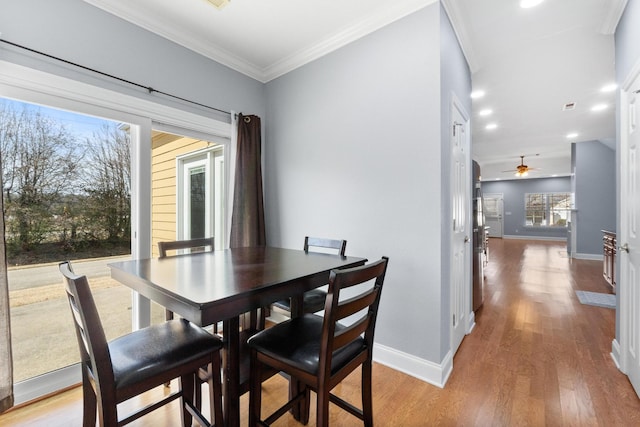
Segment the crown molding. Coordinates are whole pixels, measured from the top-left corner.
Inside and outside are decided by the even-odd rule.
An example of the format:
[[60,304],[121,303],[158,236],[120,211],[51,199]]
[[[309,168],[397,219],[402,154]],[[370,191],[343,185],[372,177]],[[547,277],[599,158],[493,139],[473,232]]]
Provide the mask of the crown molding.
[[414,12],[438,1],[439,0],[407,0],[400,2],[392,2],[393,6],[382,12],[368,15],[358,22],[346,29],[319,42],[263,68],[256,65],[210,42],[203,42],[194,35],[183,31],[179,31],[143,16],[132,5],[136,2],[129,2],[125,5],[121,4],[114,4],[106,0],[84,0],[85,2],[158,35],[263,83],[267,82],[323,56],[360,38]]
[[427,6],[437,2],[439,0],[412,0],[394,3],[393,7],[382,12],[371,14],[348,28],[296,53],[282,59],[264,69],[264,82],[270,81],[342,47],[363,37],[381,28],[407,16]]
[[476,54],[474,52],[470,37],[467,32],[467,21],[463,13],[455,0],[442,0],[441,2],[448,16],[469,67],[470,71],[472,74],[479,70],[480,64]]
[[604,21],[600,29],[601,34],[610,35],[614,34],[619,21],[629,0],[610,0],[610,6],[608,12],[605,17]]
[[226,50],[221,47],[209,42],[204,42],[192,34],[189,34],[183,31],[177,31],[172,28],[159,22],[149,19],[145,16],[141,15],[134,7],[130,7],[136,3],[128,1],[126,5],[120,4],[115,4],[106,0],[83,0],[83,1],[131,23],[171,41],[210,59],[257,80],[263,81],[263,70],[255,65]]

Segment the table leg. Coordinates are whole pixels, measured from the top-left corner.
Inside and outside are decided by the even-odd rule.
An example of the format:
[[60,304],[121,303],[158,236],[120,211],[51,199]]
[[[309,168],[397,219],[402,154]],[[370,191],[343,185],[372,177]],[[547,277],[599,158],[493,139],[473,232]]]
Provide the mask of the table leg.
[[228,427],[238,427],[240,423],[240,397],[239,392],[240,368],[239,363],[240,353],[239,317],[234,318],[223,321],[223,333],[225,337],[226,345],[226,355],[224,369],[224,381],[223,385],[224,407],[224,416]]

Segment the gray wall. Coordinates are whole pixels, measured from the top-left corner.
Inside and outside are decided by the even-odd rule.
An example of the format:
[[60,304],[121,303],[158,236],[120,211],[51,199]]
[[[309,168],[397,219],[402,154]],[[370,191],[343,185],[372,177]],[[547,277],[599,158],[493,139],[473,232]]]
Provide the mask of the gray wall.
[[576,246],[573,250],[578,258],[584,255],[602,256],[603,246],[601,230],[605,229],[615,231],[616,223],[615,151],[598,141],[586,141],[573,144],[572,151],[574,166],[574,172],[576,220],[572,227],[575,237]]
[[[263,84],[101,10],[81,0],[0,0],[0,29],[2,39],[72,61],[138,83],[227,111],[232,109],[247,114],[265,115],[264,88]],[[0,44],[0,59],[83,81],[120,92],[201,114],[215,116],[214,112],[177,101],[120,83],[49,60]]]
[[555,192],[571,192],[571,181],[569,177],[558,177],[554,178],[547,178],[516,180],[490,181],[482,183],[482,193],[503,193],[504,216],[503,231],[505,237],[556,239],[567,239],[567,230],[563,227],[539,227],[525,226],[524,202],[526,193]]
[[630,72],[640,58],[640,1],[636,0],[629,0],[616,29],[615,38],[615,45],[616,53],[615,57],[616,79],[620,85]]
[[[444,67],[451,73],[459,76],[441,84],[441,36],[451,43],[451,33],[440,29],[442,17],[439,4],[434,4],[267,84],[268,142],[266,177],[268,239],[271,244],[299,248],[306,234],[348,239],[347,252],[376,259],[383,255],[391,257],[375,339],[385,346],[437,363],[441,361],[449,346],[443,332],[449,325],[443,318],[450,303],[443,295],[443,271],[449,271],[442,241],[449,238],[442,230],[447,218],[443,200],[447,200],[444,165],[442,125],[448,119],[442,115],[441,91],[455,89],[460,100],[468,98],[470,79],[467,67],[460,69],[459,57]],[[460,57],[459,48],[442,53]]]

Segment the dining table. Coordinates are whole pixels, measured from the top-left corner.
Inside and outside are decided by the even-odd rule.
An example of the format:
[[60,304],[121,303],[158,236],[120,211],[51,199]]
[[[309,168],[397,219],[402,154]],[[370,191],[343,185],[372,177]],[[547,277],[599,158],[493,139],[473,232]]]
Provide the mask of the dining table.
[[241,333],[240,320],[246,313],[269,306],[273,302],[291,297],[291,317],[302,315],[302,296],[304,292],[327,284],[330,270],[362,266],[367,260],[363,258],[266,246],[237,248],[179,255],[165,258],[147,258],[109,263],[112,278],[186,319],[200,326],[208,326],[222,321],[226,355],[224,359],[223,389],[225,422],[228,426],[237,427],[240,422],[240,396],[248,390],[249,377],[248,358],[243,350],[246,339]]

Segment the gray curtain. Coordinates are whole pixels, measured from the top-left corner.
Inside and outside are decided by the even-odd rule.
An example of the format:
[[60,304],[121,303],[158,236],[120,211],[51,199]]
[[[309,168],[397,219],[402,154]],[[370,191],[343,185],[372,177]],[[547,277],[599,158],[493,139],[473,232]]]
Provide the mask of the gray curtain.
[[232,219],[231,223],[230,248],[243,247],[266,246],[263,198],[263,191],[261,165],[261,122],[259,117],[254,115],[245,116],[238,114],[238,126],[237,149]]
[[[13,390],[13,379],[10,325],[9,304],[8,286],[6,253],[3,196],[2,172],[0,167],[0,362],[0,413],[13,406],[14,401]],[[0,165],[1,163],[1,152],[0,154]]]

